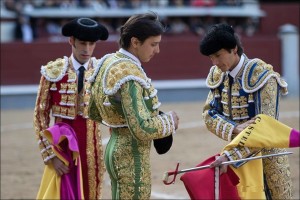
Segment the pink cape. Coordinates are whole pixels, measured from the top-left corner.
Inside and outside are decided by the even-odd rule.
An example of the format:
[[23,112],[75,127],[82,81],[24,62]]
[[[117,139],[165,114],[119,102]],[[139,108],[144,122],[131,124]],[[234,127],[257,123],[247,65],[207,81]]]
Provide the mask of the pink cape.
[[[39,192],[37,196],[46,199],[53,197],[60,197],[60,199],[66,199],[70,200],[74,199],[84,199],[83,195],[82,184],[81,165],[79,153],[79,149],[77,141],[76,135],[72,127],[65,123],[60,122],[50,127],[44,131],[44,135],[53,146],[53,150],[58,158],[64,162],[69,168],[69,173],[59,176],[55,173],[53,173],[54,168],[46,165]],[[49,175],[56,177],[49,178]],[[54,192],[60,194],[50,194]],[[54,181],[49,181],[50,180],[56,180]]]

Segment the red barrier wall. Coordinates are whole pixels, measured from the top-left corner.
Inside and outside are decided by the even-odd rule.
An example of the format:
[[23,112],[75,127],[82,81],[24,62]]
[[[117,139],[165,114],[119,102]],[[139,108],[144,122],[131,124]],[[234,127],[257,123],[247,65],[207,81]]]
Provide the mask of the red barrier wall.
[[[149,63],[145,63],[144,67],[150,78],[154,80],[173,79],[192,79],[205,78],[209,70],[211,63],[208,57],[202,56],[199,52],[199,38],[192,35],[185,36],[164,36],[160,48],[161,52],[152,59]],[[54,60],[59,57],[70,56],[71,48],[68,43],[52,43],[36,42],[31,44],[17,43],[7,43],[1,44],[1,85],[34,84],[38,84],[40,77],[40,69],[41,65],[45,65],[48,61]],[[244,49],[249,58],[258,57],[273,65],[276,71],[281,72],[280,66],[281,64],[280,41],[277,37],[269,37],[261,36],[253,38],[242,38]],[[117,42],[99,42],[94,52],[94,57],[99,58],[107,53],[115,52],[118,48]]]
[[[148,63],[144,64],[145,69],[150,78],[154,80],[171,79],[192,79],[205,78],[209,70],[211,64],[209,59],[200,54],[198,49],[200,38],[193,35],[182,35],[178,36],[164,36],[160,47],[161,53],[157,55]],[[12,43],[1,43],[1,85],[34,84],[38,84],[40,77],[40,67],[49,61],[64,56],[69,56],[71,49],[68,43],[52,43],[39,41],[29,44],[20,43],[16,42]],[[287,23],[292,24],[299,28],[299,17],[300,3],[296,2],[290,3],[276,3],[262,2],[260,8],[266,12],[266,16],[262,17],[258,33],[252,37],[241,37],[245,52],[249,58],[260,58],[273,65],[276,71],[281,73],[281,47],[280,40],[278,36],[279,27]],[[117,42],[100,42],[97,46],[93,56],[99,58],[105,54],[116,51],[118,48]]]
[[266,14],[266,16],[261,19],[261,24],[259,28],[261,33],[264,34],[272,35],[276,35],[279,30],[278,28],[283,25],[286,24],[291,24],[299,28],[300,26],[300,2],[286,2],[282,1],[280,2],[272,1],[274,2],[262,3],[261,2],[260,7]]

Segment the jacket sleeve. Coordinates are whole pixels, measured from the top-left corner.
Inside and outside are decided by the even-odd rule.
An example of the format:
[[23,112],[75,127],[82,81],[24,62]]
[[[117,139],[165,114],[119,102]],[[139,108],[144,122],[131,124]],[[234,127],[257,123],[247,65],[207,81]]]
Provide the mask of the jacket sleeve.
[[43,132],[49,127],[50,121],[51,98],[50,94],[50,90],[51,82],[47,80],[46,80],[43,75],[41,78],[36,101],[34,112],[34,118],[33,120],[36,137],[42,158],[45,164],[47,164],[49,160],[55,156],[54,151],[53,153],[52,147],[48,140],[44,137]]
[[143,90],[142,86],[138,83],[134,81],[128,81],[122,85],[120,92],[121,96],[122,106],[124,114],[130,130],[132,134],[136,139],[141,140],[150,140],[162,138],[176,132],[175,131],[174,122],[172,116],[169,114],[164,114],[152,116],[150,111],[147,107],[144,101],[143,96]]
[[224,117],[223,113],[222,112],[222,107],[218,90],[218,88],[214,88],[216,89],[211,89],[209,93],[203,109],[202,117],[203,117],[205,125],[210,132],[214,134],[218,137],[226,141],[230,141],[233,139],[234,135],[232,135],[233,130],[236,124],[236,123]]
[[[275,78],[270,78],[261,89],[256,92],[256,98],[255,100],[257,113],[255,114],[265,114],[277,119],[278,113],[278,107],[280,95],[280,88]],[[263,149],[259,148],[235,147],[231,150],[227,151],[224,151],[224,152],[230,160],[236,160],[238,159],[256,155],[258,153]],[[238,166],[240,165],[236,165],[234,166]]]

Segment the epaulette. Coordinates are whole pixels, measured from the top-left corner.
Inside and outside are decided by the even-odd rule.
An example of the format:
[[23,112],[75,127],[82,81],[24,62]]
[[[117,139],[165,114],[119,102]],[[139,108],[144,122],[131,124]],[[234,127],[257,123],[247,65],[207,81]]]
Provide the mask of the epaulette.
[[216,88],[222,83],[223,79],[223,78],[225,75],[225,73],[220,70],[215,64],[214,66],[212,66],[208,75],[206,79],[206,83],[207,87],[211,88],[212,89]]
[[288,93],[287,88],[287,83],[281,78],[279,73],[275,72],[272,65],[268,64],[263,61],[259,59],[255,58],[255,59],[248,60],[250,61],[246,64],[242,77],[242,86],[245,92],[250,93],[256,92],[258,90],[263,87],[266,82],[272,77],[276,78],[276,79],[278,83],[281,87],[282,94],[285,95]]
[[104,76],[103,88],[106,95],[112,95],[116,93],[124,83],[132,80],[136,81],[145,88],[150,88],[150,82],[142,68],[138,66],[132,61],[129,59],[123,58],[117,60],[113,62],[105,69]]
[[54,61],[51,61],[47,63],[47,65],[41,67],[41,73],[48,81],[55,82],[60,81],[64,76],[65,75],[69,64],[68,57],[64,56],[64,58],[59,58]]
[[111,54],[108,54],[104,56],[100,59],[98,59],[98,60],[94,57],[91,58],[92,64],[92,74],[91,72],[90,76],[87,76],[86,78],[88,82],[94,82],[96,77],[98,74],[101,67],[103,63]]

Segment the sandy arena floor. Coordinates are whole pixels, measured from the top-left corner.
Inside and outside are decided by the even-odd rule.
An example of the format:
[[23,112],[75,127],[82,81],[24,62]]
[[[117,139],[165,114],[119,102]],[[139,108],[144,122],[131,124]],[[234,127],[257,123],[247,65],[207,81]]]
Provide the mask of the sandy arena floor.
[[[174,185],[164,185],[162,181],[163,172],[174,170],[177,162],[180,162],[180,169],[191,168],[207,158],[219,152],[226,143],[221,141],[217,137],[207,131],[202,119],[201,114],[203,102],[187,102],[181,103],[162,104],[162,111],[175,110],[180,117],[180,122],[179,129],[174,137],[174,142],[172,147],[168,154],[164,155],[157,155],[153,147],[151,157],[153,182],[151,199],[190,199],[180,179],[179,174]],[[43,170],[43,166],[36,142],[32,126],[32,122],[33,110],[5,110],[1,112],[1,199],[34,199],[36,195],[40,182]],[[281,111],[280,120],[293,128],[299,129],[299,99],[283,99],[281,106]],[[299,192],[299,149],[287,149],[294,152],[290,157],[290,161],[294,187],[294,199],[300,199]],[[106,173],[103,189],[103,199],[110,199],[110,180]],[[105,127],[103,128],[103,142],[109,138]]]

